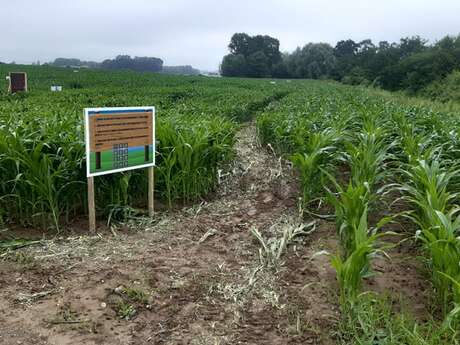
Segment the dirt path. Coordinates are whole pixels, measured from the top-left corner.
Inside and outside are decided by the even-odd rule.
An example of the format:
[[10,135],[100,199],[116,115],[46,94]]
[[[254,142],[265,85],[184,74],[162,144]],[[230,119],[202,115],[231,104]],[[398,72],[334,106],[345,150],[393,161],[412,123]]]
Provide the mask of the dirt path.
[[317,220],[315,229],[310,235],[295,238],[275,267],[264,265],[268,258],[259,252],[261,245],[250,231],[255,228],[267,239],[280,239],[284,232],[301,226],[296,207],[298,188],[289,168],[257,144],[254,124],[247,124],[238,134],[237,157],[230,171],[222,174],[219,191],[211,200],[187,209],[158,215],[154,223],[138,224],[138,231],[90,236],[69,237],[45,242],[43,246],[22,249],[0,264],[0,344],[14,345],[73,344],[333,344],[331,332],[338,317],[335,275],[326,256],[311,257],[321,250],[336,251],[334,223]]

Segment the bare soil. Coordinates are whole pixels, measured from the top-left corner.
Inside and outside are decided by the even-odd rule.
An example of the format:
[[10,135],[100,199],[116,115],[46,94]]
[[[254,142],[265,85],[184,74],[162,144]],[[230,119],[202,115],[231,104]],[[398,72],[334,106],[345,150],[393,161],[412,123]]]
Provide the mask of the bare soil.
[[[250,230],[256,228],[266,240],[280,238],[285,227],[295,228],[306,221],[299,217],[297,206],[298,184],[289,166],[258,144],[254,124],[248,124],[238,133],[237,156],[234,165],[222,173],[219,189],[211,199],[191,207],[157,214],[154,221],[140,220],[111,231],[106,228],[98,235],[69,235],[42,241],[41,245],[20,249],[3,256],[0,265],[0,345],[86,344],[334,344],[334,327],[340,316],[337,301],[338,286],[327,255],[314,255],[322,251],[335,253],[337,249],[334,222],[317,219],[315,231],[306,236],[300,236],[291,243],[276,265],[267,265],[261,246]],[[423,292],[424,279],[419,271],[418,260],[412,255],[395,248],[391,253],[393,261],[381,260],[375,264],[381,274],[369,283],[370,288],[403,296],[418,313],[424,314],[426,297]]]

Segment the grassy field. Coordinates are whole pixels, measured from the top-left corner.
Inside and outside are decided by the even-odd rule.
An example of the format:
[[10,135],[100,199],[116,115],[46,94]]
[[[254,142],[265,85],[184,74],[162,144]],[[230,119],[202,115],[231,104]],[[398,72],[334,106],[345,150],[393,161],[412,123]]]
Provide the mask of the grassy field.
[[[161,303],[152,305],[165,319],[155,321],[143,303],[132,297],[121,299],[129,305],[113,307],[112,314],[126,320],[138,313],[144,315],[135,321],[140,334],[147,336],[146,325],[171,320],[167,331],[156,330],[153,336],[167,343],[184,336],[191,340],[198,328],[204,344],[260,343],[373,344],[459,344],[460,300],[459,129],[458,104],[443,105],[364,88],[353,88],[326,81],[292,80],[254,80],[198,77],[173,77],[164,75],[61,69],[46,67],[20,67],[28,72],[30,93],[0,96],[0,223],[9,228],[44,229],[53,234],[71,227],[86,214],[86,184],[82,110],[86,107],[155,105],[157,114],[156,197],[172,209],[152,229],[142,223],[133,226],[141,233],[125,239],[136,256],[127,264],[107,253],[126,250],[116,237],[94,251],[88,243],[78,243],[87,258],[110,257],[124,274],[102,266],[121,280],[135,270],[137,277],[131,279],[152,287]],[[136,171],[96,178],[98,214],[125,224],[132,220],[132,207],[145,208],[146,172]],[[5,248],[5,256],[20,269],[24,259]],[[44,246],[70,254],[68,246],[54,243]],[[46,257],[46,249],[24,253],[33,257]],[[62,93],[50,93],[49,85],[64,85]],[[161,252],[161,262],[155,262],[156,253],[146,255],[152,248]],[[213,320],[209,324],[199,318],[199,309]],[[180,261],[185,257],[195,258],[192,268]],[[169,308],[168,296],[176,296],[178,302]],[[103,164],[110,164],[110,151],[103,155]],[[93,277],[91,269],[79,271],[80,275]],[[176,263],[167,262],[173,247]],[[0,65],[0,74],[4,74],[12,67]],[[108,296],[90,295],[98,302]],[[57,261],[43,261],[44,265],[58,265]],[[166,269],[158,277],[155,266]],[[69,261],[85,255],[73,253]]]

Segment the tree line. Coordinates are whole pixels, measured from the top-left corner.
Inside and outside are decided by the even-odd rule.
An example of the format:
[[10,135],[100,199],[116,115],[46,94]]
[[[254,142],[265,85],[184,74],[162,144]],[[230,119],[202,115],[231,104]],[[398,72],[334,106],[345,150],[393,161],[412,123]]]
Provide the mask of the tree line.
[[48,64],[58,67],[81,67],[94,68],[98,68],[100,67],[100,63],[93,61],[83,61],[79,59],[75,58],[57,58],[53,61]]
[[160,72],[163,67],[163,60],[155,57],[132,57],[128,55],[119,55],[113,59],[107,59],[100,63],[93,61],[85,61],[75,58],[57,58],[52,62],[50,64],[57,67],[75,67],[98,68],[113,70],[127,69],[142,72]]
[[145,71],[154,72],[160,72],[163,67],[163,60],[155,57],[136,57],[132,58],[128,55],[119,55],[114,59],[107,59],[102,62],[100,67],[104,69],[112,70],[127,69],[140,72],[147,72]]
[[431,83],[441,80],[455,70],[460,69],[460,36],[447,36],[432,44],[418,36],[401,38],[399,42],[392,43],[385,41],[375,43],[368,39],[358,42],[349,39],[340,41],[334,46],[327,43],[309,43],[289,53],[281,53],[279,49],[279,41],[269,36],[253,36],[243,33],[237,33],[232,36],[229,46],[230,54],[224,56],[221,65],[221,74],[225,76],[242,77],[302,78],[317,79],[332,79],[349,84],[373,85],[392,91],[404,89],[416,93]]
[[184,65],[180,66],[163,66],[161,73],[167,74],[182,75],[198,75],[200,74],[200,70],[194,68],[190,65]]
[[158,72],[166,74],[189,75],[197,75],[201,72],[189,65],[179,66],[164,66],[162,59],[154,57],[132,57],[128,55],[119,55],[113,59],[107,59],[102,62],[89,61],[85,61],[75,58],[57,58],[52,62],[50,64],[57,67],[98,68],[109,70],[121,70],[126,69],[141,72]]

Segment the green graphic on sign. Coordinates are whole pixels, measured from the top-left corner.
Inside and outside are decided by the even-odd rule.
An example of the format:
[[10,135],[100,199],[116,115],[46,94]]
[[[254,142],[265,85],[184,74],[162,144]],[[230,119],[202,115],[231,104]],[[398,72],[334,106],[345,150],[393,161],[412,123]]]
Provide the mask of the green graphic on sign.
[[87,163],[87,176],[94,176],[129,170],[154,166],[155,162],[155,111],[154,107],[131,107],[127,108],[97,108],[85,109],[86,137]]

